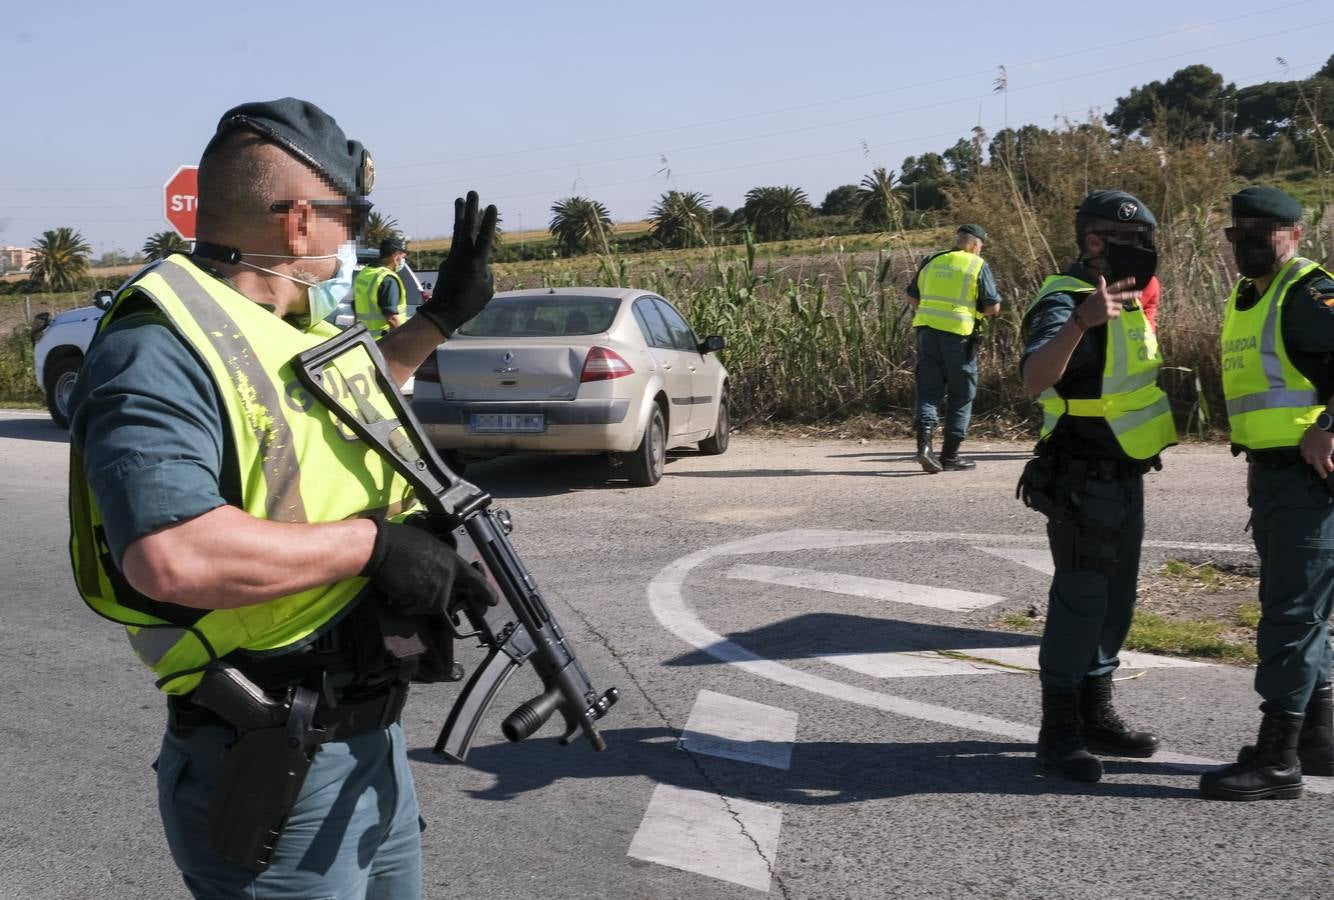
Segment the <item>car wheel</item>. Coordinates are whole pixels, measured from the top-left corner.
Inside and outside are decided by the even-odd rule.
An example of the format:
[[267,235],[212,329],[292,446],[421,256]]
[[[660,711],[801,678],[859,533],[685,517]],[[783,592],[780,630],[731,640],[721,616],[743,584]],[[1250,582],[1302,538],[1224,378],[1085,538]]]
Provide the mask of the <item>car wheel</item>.
[[725,392],[720,398],[717,419],[714,433],[708,438],[699,442],[699,451],[705,455],[721,455],[727,451],[730,440],[730,401],[728,396]]
[[44,374],[45,382],[46,403],[50,414],[55,423],[62,428],[69,428],[69,405],[81,365],[82,359],[78,355],[63,358],[48,366]]
[[654,402],[649,421],[639,447],[625,458],[626,473],[630,483],[641,486],[652,486],[660,481],[665,467],[666,457],[666,430],[664,417],[660,406]]

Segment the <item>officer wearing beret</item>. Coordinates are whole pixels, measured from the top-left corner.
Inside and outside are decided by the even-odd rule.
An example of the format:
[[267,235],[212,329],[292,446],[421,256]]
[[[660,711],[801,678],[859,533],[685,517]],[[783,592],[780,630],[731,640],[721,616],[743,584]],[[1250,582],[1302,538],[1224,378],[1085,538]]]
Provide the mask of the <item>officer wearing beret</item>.
[[1258,742],[1243,749],[1234,765],[1202,775],[1200,789],[1206,797],[1233,800],[1300,797],[1303,774],[1334,775],[1331,668],[1328,622],[1334,605],[1334,433],[1334,277],[1317,263],[1299,256],[1302,206],[1276,187],[1249,187],[1231,197],[1232,225],[1226,230],[1241,277],[1226,303],[1222,340],[1223,385],[1234,452],[1247,454],[1252,536],[1261,562],[1260,601],[1255,688],[1263,700]]
[[403,323],[406,317],[406,292],[398,272],[405,264],[407,250],[401,239],[392,237],[383,240],[379,247],[379,257],[375,265],[367,265],[357,273],[353,288],[355,317],[374,334],[380,336]]
[[[977,323],[985,316],[999,315],[1000,300],[990,268],[980,255],[987,233],[980,225],[966,224],[957,228],[955,249],[936,253],[922,262],[906,290],[909,304],[916,310],[912,323],[916,334],[916,404],[914,422],[917,440],[917,461],[930,475],[946,470],[969,470],[977,464],[958,453],[966,434],[977,385],[976,343]],[[941,456],[934,455],[933,435],[948,392],[944,439]]]
[[[171,256],[142,270],[120,291],[91,344],[71,407],[71,554],[77,588],[95,612],[124,625],[132,647],[166,700],[168,724],[156,765],[159,806],[170,851],[192,895],[210,898],[416,896],[420,895],[420,819],[398,718],[410,683],[440,662],[425,639],[454,590],[489,596],[485,580],[446,545],[402,520],[415,503],[409,485],[368,447],[343,435],[334,419],[301,389],[290,360],[339,332],[324,321],[351,288],[356,236],[369,209],[374,170],[370,154],[315,104],[288,98],[240,105],[223,115],[199,162],[198,240],[192,254]],[[454,240],[431,301],[379,345],[400,384],[448,334],[479,312],[494,292],[488,262],[497,214],[472,195],[457,202]],[[388,408],[369,377],[356,394],[378,410]]]
[[1144,523],[1143,474],[1158,465],[1158,453],[1177,441],[1169,404],[1157,381],[1159,357],[1155,333],[1139,304],[1139,293],[1156,271],[1155,217],[1139,199],[1122,191],[1101,190],[1090,193],[1078,207],[1074,224],[1080,256],[1062,275],[1049,276],[1024,317],[1025,346],[1020,365],[1026,393],[1039,398],[1045,417],[1035,459],[1027,464],[1019,489],[1026,503],[1048,515],[1048,534],[1054,569],[1039,657],[1043,717],[1036,756],[1041,766],[1076,780],[1098,782],[1102,773],[1100,755],[1150,757],[1160,744],[1156,736],[1127,727],[1112,705],[1112,678],[1133,613]]

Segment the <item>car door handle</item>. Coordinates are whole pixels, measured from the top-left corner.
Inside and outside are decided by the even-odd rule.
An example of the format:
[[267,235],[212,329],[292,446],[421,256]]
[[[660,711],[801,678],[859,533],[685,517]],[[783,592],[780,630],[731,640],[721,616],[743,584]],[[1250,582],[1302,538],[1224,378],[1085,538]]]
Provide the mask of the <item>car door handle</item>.
[[688,365],[689,371],[693,373],[697,371],[697,367],[693,365],[690,365],[689,367]]
[[662,366],[663,369],[669,371],[673,368],[670,364],[663,363]]

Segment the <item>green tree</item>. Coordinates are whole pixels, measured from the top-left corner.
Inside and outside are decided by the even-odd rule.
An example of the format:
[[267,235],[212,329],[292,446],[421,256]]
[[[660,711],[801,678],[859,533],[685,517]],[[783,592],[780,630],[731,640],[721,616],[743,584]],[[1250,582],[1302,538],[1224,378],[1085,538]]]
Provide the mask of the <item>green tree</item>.
[[712,226],[709,197],[701,193],[672,190],[664,193],[649,215],[653,236],[665,246],[679,248],[698,246],[707,243]]
[[362,238],[366,246],[378,248],[379,244],[386,239],[393,239],[402,240],[403,234],[394,218],[385,215],[373,210],[368,215]]
[[174,231],[168,230],[149,235],[141,249],[146,260],[151,261],[163,259],[174,253],[188,253],[190,249],[190,244]]
[[1228,98],[1237,93],[1235,84],[1225,84],[1221,75],[1205,65],[1195,64],[1177,71],[1164,82],[1155,81],[1133,89],[1126,97],[1119,98],[1113,110],[1105,116],[1105,121],[1123,135],[1140,133],[1175,142],[1206,139],[1217,133],[1227,131]]
[[33,248],[35,255],[31,265],[31,280],[48,290],[57,292],[74,290],[82,286],[88,278],[89,258],[92,249],[80,233],[71,228],[62,227],[57,229],[45,231]]
[[714,227],[726,227],[733,215],[733,211],[724,206],[718,206],[713,208],[711,215],[711,221]]
[[896,181],[895,173],[882,167],[877,167],[862,179],[857,192],[858,218],[861,225],[868,228],[901,230],[903,224],[903,214],[902,189]]
[[837,187],[828,192],[819,209],[820,215],[831,216],[844,216],[856,214],[859,209],[858,186],[853,184],[845,184]]
[[944,157],[936,153],[927,153],[919,157],[906,157],[900,169],[899,183],[903,187],[905,198],[910,198],[909,202],[913,210],[943,209],[946,204],[945,189],[950,186],[951,182]]
[[953,146],[946,150],[942,155],[949,168],[952,175],[959,181],[968,181],[975,177],[982,166],[983,158],[980,135],[972,139],[960,138]]
[[745,222],[753,228],[757,239],[762,241],[791,239],[796,228],[810,216],[812,207],[804,190],[790,185],[756,187],[747,192],[742,210]]
[[552,217],[548,229],[566,255],[575,255],[597,248],[609,253],[608,237],[612,224],[608,210],[602,203],[585,197],[574,196],[559,200],[551,207]]

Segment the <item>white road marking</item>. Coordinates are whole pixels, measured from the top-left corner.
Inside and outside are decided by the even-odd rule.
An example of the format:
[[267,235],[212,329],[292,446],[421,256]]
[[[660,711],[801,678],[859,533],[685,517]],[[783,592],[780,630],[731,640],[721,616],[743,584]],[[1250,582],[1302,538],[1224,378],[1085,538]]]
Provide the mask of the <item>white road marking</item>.
[[920,677],[997,674],[1008,670],[972,661],[952,658],[940,655],[932,651],[894,652],[851,654],[833,654],[817,657],[826,662],[872,677],[882,679],[905,677]]
[[748,801],[662,784],[656,787],[640,826],[631,842],[628,856],[726,881],[764,892],[769,890],[782,822],[782,810]]
[[680,745],[691,752],[719,757],[786,770],[790,767],[798,717],[795,712],[703,689],[699,694],[680,739]]
[[[979,544],[995,544],[996,534],[842,531],[801,529],[762,534],[687,554],[665,567],[651,582],[647,591],[651,609],[661,625],[689,645],[751,674],[839,700],[899,715],[1034,744],[1038,730],[1033,726],[869,690],[794,668],[758,655],[705,626],[685,598],[682,586],[692,570],[719,558],[811,549],[953,540]],[[1224,761],[1161,751],[1154,760],[1193,769],[1224,765]],[[1220,552],[1254,552],[1244,545],[1156,542],[1144,545],[1183,549],[1210,549]],[[1334,778],[1306,778],[1309,791],[1334,794]],[[1006,536],[1006,542],[1027,543],[1046,542],[1043,536]]]
[[1054,568],[1049,551],[1045,549],[1033,548],[1001,547],[979,547],[975,548],[988,554],[1015,562],[1035,570],[1043,574],[1050,575],[1054,574]]
[[955,611],[968,611],[982,608],[1003,601],[1001,596],[823,571],[759,565],[737,565],[724,573],[727,578],[816,590],[878,600],[902,603]]
[[[956,651],[967,655],[971,659],[962,659],[932,650],[850,654],[830,654],[814,658],[875,678],[921,677],[1017,673],[1015,667],[1035,670],[1038,665],[1038,645],[986,648],[969,648]],[[1200,667],[1209,663],[1124,651],[1120,655],[1123,666],[1130,669]]]

